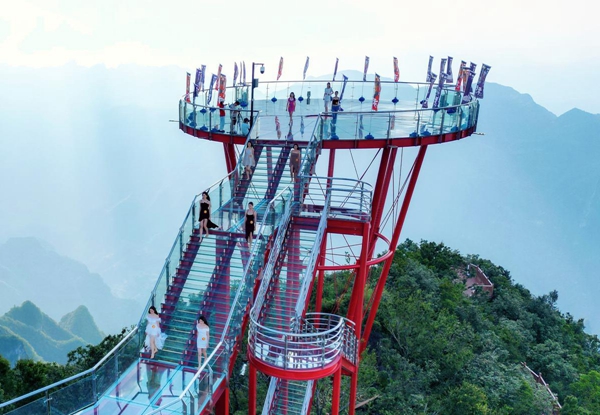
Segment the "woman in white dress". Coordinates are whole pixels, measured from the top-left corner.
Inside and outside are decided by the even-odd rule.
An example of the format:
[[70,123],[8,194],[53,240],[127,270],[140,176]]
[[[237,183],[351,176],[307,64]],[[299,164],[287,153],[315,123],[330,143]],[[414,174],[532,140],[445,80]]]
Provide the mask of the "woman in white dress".
[[252,167],[253,169],[255,165],[255,161],[254,148],[252,142],[248,141],[243,157],[242,164],[244,167],[244,172],[245,178],[249,180],[252,172]]
[[199,316],[196,327],[197,329],[197,341],[198,357],[198,361],[199,369],[202,365],[202,357],[203,355],[206,362],[207,357],[207,350],[209,342],[209,328],[207,320],[204,316]]
[[158,350],[156,342],[161,335],[160,322],[161,320],[155,307],[151,306],[149,309],[147,317],[147,326],[145,331],[148,340],[147,343],[149,345],[151,353],[151,358],[154,358],[155,354]]
[[330,83],[328,82],[326,87],[324,91],[324,98],[323,96],[325,112],[329,112],[329,104],[332,100],[333,90],[331,87]]

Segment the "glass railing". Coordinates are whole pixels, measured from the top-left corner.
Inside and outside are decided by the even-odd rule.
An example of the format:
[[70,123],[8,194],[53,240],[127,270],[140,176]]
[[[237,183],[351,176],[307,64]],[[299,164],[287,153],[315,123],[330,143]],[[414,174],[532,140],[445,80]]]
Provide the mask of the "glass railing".
[[281,244],[289,218],[293,197],[291,188],[286,188],[269,202],[262,217],[256,239],[253,244],[250,258],[232,304],[220,341],[201,368],[198,373],[178,399],[163,406],[153,413],[181,413],[183,409],[192,408],[192,412],[184,413],[196,413],[210,401],[214,388],[222,378],[227,376],[229,369],[229,359],[234,346],[241,335],[242,327],[242,317],[246,312],[251,299],[255,280],[260,277],[259,273],[263,267],[264,254],[270,237],[276,229],[280,230],[276,239],[272,245],[272,250],[278,250],[277,246]]
[[[62,413],[73,413],[95,404],[100,396],[124,374],[139,357],[140,345],[137,326],[130,332],[102,359],[92,368],[76,375],[7,402],[0,404],[0,413],[15,415],[36,415]],[[37,396],[42,396],[13,410],[9,410],[21,402]]]
[[[195,104],[184,100],[180,100],[180,122],[189,127],[202,131],[232,135],[246,136],[249,132],[250,126],[251,113],[249,109],[239,108],[235,109],[228,105],[224,108]],[[259,112],[254,111],[255,115]]]
[[[297,140],[305,141],[310,138],[305,132],[311,130],[318,114],[324,114],[319,131],[321,139],[381,139],[435,135],[464,130],[476,125],[477,100],[461,105],[462,93],[455,90],[453,85],[445,86],[441,93],[438,108],[422,108],[420,103],[425,97],[428,87],[426,83],[398,83],[382,81],[382,92],[377,111],[372,111],[373,82],[351,81],[347,83],[339,111],[333,112],[330,104],[325,112],[323,94],[327,81],[295,81],[291,82],[261,82],[254,92],[254,113],[260,112],[261,117],[256,123],[252,138]],[[207,131],[214,128],[223,129],[215,126],[217,122],[214,108],[199,101],[196,105],[180,100],[180,122],[194,128]],[[295,92],[297,98],[296,109],[291,119],[286,109],[287,99],[290,92]],[[342,83],[334,82],[332,87],[341,91]],[[225,120],[231,119],[230,110],[226,109]],[[248,106],[241,116],[249,118]],[[239,94],[236,88],[228,88],[229,92]],[[434,90],[429,105],[433,104]],[[248,87],[237,87],[247,91]],[[312,96],[308,99],[309,91]]]

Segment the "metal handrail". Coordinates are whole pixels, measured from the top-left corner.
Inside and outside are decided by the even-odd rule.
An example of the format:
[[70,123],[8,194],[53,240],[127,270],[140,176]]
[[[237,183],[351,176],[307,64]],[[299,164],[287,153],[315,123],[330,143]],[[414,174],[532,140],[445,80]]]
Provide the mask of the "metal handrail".
[[91,368],[70,377],[34,391],[11,400],[0,404],[0,408],[2,408],[28,398],[47,391],[77,379],[91,373],[95,373],[101,365],[120,349],[122,345],[128,341],[138,331],[138,327],[136,326],[110,351],[98,362]]
[[[178,398],[166,404],[147,414],[150,415],[162,413],[161,411],[166,409],[178,403],[183,401],[185,397],[194,383],[200,376],[204,370],[208,367],[210,375],[212,372],[212,368],[207,364],[212,360],[219,349],[224,345],[224,341],[220,341],[215,347],[213,351],[208,357],[192,378],[188,384],[183,390],[178,397]],[[211,389],[209,392],[211,397],[213,393]]]

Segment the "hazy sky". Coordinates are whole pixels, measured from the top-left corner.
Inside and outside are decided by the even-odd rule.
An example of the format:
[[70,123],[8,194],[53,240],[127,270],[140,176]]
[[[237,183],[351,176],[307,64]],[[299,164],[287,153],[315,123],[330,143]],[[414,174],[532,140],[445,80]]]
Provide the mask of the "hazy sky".
[[339,1],[305,0],[301,2],[279,1],[221,1],[89,0],[0,0],[0,63],[40,67],[62,65],[71,61],[86,66],[104,64],[109,67],[129,63],[154,66],[177,65],[190,71],[204,62],[214,72],[219,62],[231,76],[234,61],[264,61],[267,65],[266,79],[273,79],[280,55],[285,57],[284,78],[297,79],[301,74],[306,56],[312,57],[308,75],[319,75],[332,72],[335,57],[340,57],[340,69],[362,69],[365,54],[371,57],[370,73],[376,71],[384,76],[392,76],[392,56],[399,57],[402,81],[424,81],[428,54],[435,56],[437,66],[440,57],[451,55],[457,60],[464,59],[493,66],[487,80],[514,87],[521,92],[530,93],[535,100],[558,115],[575,106],[593,113],[600,113],[599,87],[594,75],[600,67],[600,28],[587,0],[557,1],[553,0],[453,1]]

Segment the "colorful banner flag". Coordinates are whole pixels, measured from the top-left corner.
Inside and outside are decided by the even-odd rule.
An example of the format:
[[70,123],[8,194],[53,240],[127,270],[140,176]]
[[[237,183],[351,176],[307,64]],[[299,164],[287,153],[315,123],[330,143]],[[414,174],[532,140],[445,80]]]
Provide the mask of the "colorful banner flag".
[[195,99],[197,98],[200,88],[201,73],[201,69],[199,68],[198,68],[196,70],[194,86],[193,97]]
[[448,83],[452,83],[455,81],[453,80],[452,65],[453,57],[449,56],[448,55],[446,74],[448,75],[446,81]]
[[212,75],[211,82],[208,90],[207,105],[209,105],[211,101],[213,92],[213,88],[216,83],[217,79],[217,75],[213,74]]
[[375,72],[374,91],[372,106],[372,110],[377,111],[378,109],[378,105],[380,97],[381,89],[381,85],[380,76],[376,73]]
[[364,72],[363,75],[363,81],[366,81],[366,77],[368,69],[369,64],[369,60],[370,60],[368,56],[365,56]]
[[332,81],[335,81],[335,79],[337,72],[338,68],[339,58],[336,58],[336,61],[333,74],[333,78]]
[[309,57],[307,56],[306,62],[304,68],[303,76],[303,80],[305,79],[306,75],[309,65]]
[[217,81],[215,85],[215,90],[219,91],[218,90],[219,88],[219,84],[221,77],[222,68],[222,64],[219,64],[217,75]]
[[446,69],[446,63],[447,59],[446,58],[442,58],[440,62],[440,72],[439,70],[440,75],[444,73],[445,73]]
[[437,75],[433,73],[428,74],[430,80],[429,83],[428,91],[425,98],[420,102],[420,103],[424,109],[428,108],[428,100],[430,96],[432,89],[436,79],[437,79]]
[[455,87],[455,91],[462,91],[462,87],[464,82],[467,80],[463,77],[465,77],[466,61],[461,61],[460,67],[459,70],[457,82]]
[[444,84],[447,78],[447,74],[445,73],[441,73],[439,77],[439,81],[437,87],[432,107],[433,108],[435,109],[439,107],[440,98],[442,93]]
[[243,83],[246,84],[246,72],[245,61],[243,61],[243,66],[242,64],[243,70]]
[[464,88],[463,98],[462,99],[461,104],[465,104],[471,102],[472,100],[472,96],[471,92],[472,88],[472,83],[475,73],[473,69],[472,71],[473,64],[471,64],[471,68],[466,68],[465,71],[467,74],[467,79]]
[[204,90],[205,77],[206,71],[206,65],[201,65],[201,72],[200,87],[200,91]]
[[480,99],[484,97],[484,84],[488,73],[491,68],[491,66],[484,64],[482,64],[482,66],[479,77],[477,85],[475,90],[474,95],[476,98]]
[[221,73],[219,84],[219,91],[218,98],[219,96],[218,102],[220,101],[225,102],[226,88],[226,75],[222,74]]
[[280,59],[278,71],[277,80],[279,80],[282,74],[283,66],[283,57],[280,57]]
[[189,93],[190,95],[190,88],[191,78],[191,74],[188,72],[186,76],[186,95],[185,100],[188,102],[190,102]]
[[235,88],[238,75],[238,67],[237,62],[234,62],[234,70],[233,81],[233,85]]
[[433,56],[429,56],[429,60],[428,67],[427,71],[426,82],[431,82],[431,79],[433,75],[432,72]]
[[399,80],[399,72],[398,61],[397,57],[395,57],[393,58],[394,72],[394,82],[398,82]]
[[348,79],[348,77],[342,74],[343,78],[343,83],[341,92],[340,97],[340,102],[342,101],[345,89]]

